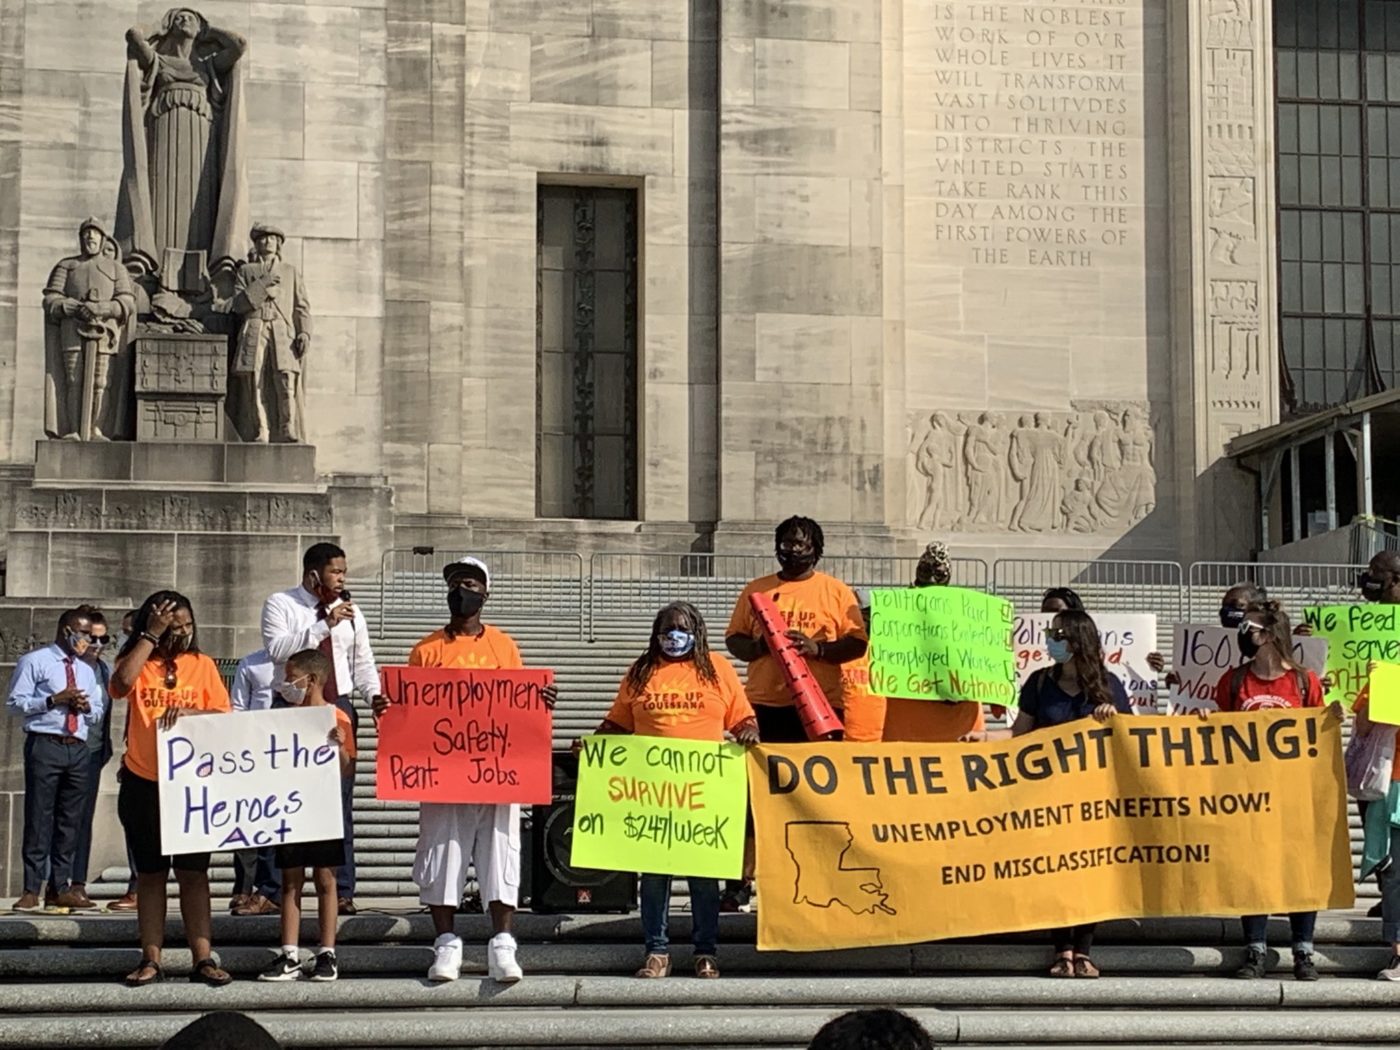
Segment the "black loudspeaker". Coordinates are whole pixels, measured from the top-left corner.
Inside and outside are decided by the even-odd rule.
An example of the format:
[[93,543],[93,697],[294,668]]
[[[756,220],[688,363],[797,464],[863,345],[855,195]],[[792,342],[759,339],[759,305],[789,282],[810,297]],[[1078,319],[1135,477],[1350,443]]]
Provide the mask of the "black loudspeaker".
[[631,913],[637,907],[637,876],[633,873],[601,871],[573,867],[570,858],[578,759],[571,753],[556,753],[553,757],[553,802],[549,805],[536,805],[525,812],[522,833],[522,890],[529,898],[523,902],[536,913]]

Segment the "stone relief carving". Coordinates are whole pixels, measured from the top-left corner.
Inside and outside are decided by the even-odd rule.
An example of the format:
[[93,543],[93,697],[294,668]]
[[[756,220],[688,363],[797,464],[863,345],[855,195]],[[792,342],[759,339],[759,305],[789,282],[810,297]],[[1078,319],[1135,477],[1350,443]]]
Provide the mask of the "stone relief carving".
[[925,481],[921,504],[910,510],[919,528],[934,531],[1057,533],[1091,533],[1120,531],[1140,522],[1152,512],[1156,502],[1155,435],[1143,405],[1082,406],[1066,413],[1041,412],[1030,414],[936,412],[912,419],[910,451],[913,471]]
[[285,233],[273,225],[257,224],[252,229],[253,252],[236,274],[231,310],[243,318],[231,372],[237,383],[234,416],[245,439],[258,442],[300,442],[305,440],[302,361],[311,341],[311,314],[304,282],[294,265],[280,259]]
[[[91,217],[83,221],[78,230],[79,254],[61,259],[52,270],[42,295],[45,318],[46,377],[44,395],[44,430],[49,437],[73,440],[108,440],[114,437],[127,437],[126,363],[129,325],[137,312],[133,285],[126,270],[115,257],[115,246],[99,218]],[[123,367],[114,367],[120,354]]]
[[204,493],[188,496],[141,493],[49,491],[37,490],[25,494],[16,510],[16,526],[21,529],[94,531],[98,530],[174,532],[276,532],[327,531],[333,527],[329,503],[323,499],[238,493]]

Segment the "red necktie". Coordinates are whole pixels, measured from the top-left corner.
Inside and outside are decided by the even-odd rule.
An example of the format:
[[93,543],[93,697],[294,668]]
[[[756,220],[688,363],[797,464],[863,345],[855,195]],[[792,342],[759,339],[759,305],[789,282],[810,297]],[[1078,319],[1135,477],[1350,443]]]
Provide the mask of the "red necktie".
[[[78,718],[77,714],[70,705],[65,716],[65,733],[69,736],[76,736],[78,731]],[[73,657],[69,657],[64,659],[67,686],[70,690],[76,688],[76,681]]]
[[[330,634],[318,644],[318,649],[328,660],[331,668],[329,677],[323,688],[323,696],[328,702],[333,704],[338,698],[338,692],[335,667],[333,640]],[[323,603],[319,603],[317,607],[318,620],[326,620],[328,613],[327,606]],[[334,624],[330,629],[334,631]]]

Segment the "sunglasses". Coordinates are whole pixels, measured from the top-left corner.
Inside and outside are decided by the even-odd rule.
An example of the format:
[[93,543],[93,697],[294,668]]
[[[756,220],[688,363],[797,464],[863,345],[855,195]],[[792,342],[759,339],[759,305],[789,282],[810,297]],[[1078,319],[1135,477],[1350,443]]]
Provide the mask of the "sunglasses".
[[99,649],[111,644],[112,640],[106,636],[89,636],[89,643],[91,647]]
[[1064,641],[1068,640],[1068,632],[1061,628],[1053,628],[1046,631],[1046,638],[1057,641]]
[[163,684],[166,689],[175,689],[178,683],[177,666],[174,660],[164,660],[165,675]]

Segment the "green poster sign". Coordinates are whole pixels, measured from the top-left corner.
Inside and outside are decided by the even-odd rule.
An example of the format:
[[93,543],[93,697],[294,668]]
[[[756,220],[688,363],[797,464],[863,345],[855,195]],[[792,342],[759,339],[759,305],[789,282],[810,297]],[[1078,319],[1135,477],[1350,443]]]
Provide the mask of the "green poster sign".
[[626,735],[596,735],[582,739],[570,863],[582,868],[736,879],[742,875],[747,785],[744,748],[738,744]]
[[1349,709],[1368,682],[1368,665],[1373,662],[1400,663],[1400,605],[1358,604],[1309,607],[1303,610],[1303,622],[1310,627],[1314,636],[1325,638],[1329,644],[1325,670],[1331,682],[1326,699],[1342,701]]
[[975,590],[952,587],[876,589],[871,591],[870,690],[877,695],[948,701],[967,700],[1014,707],[1017,699],[1017,682],[1011,640],[1014,611],[1010,601]]

